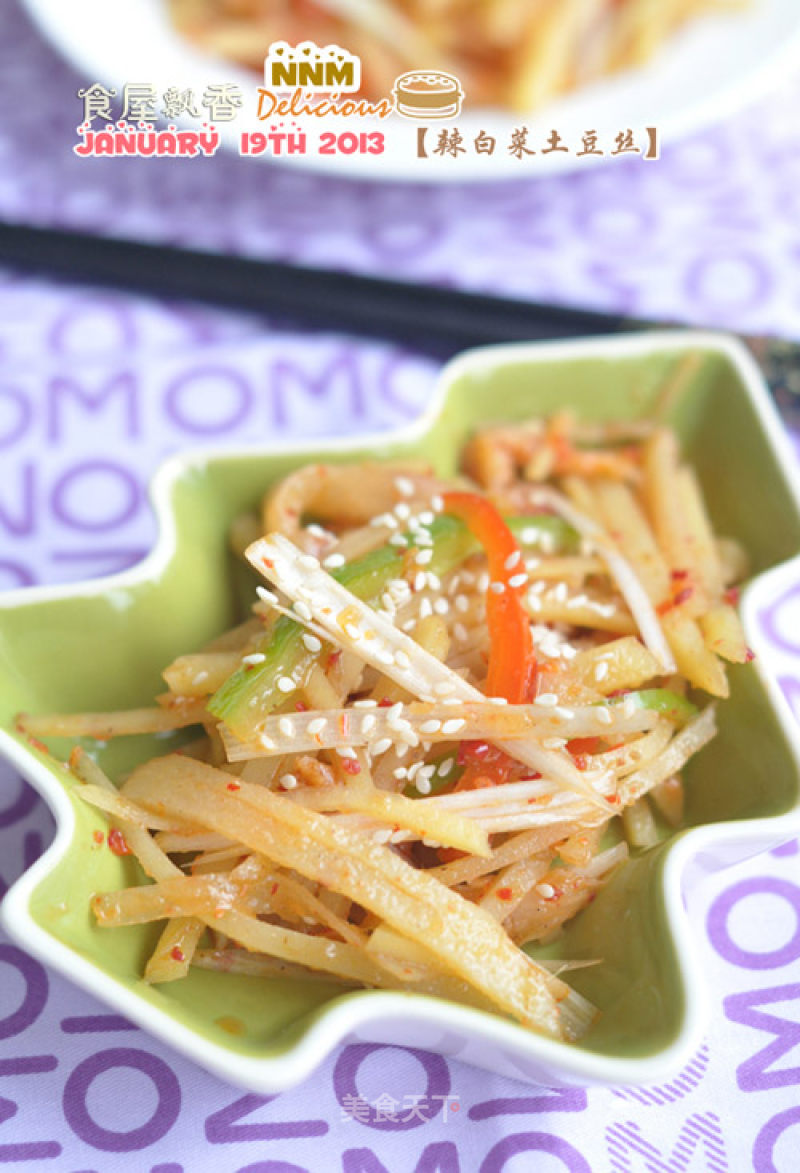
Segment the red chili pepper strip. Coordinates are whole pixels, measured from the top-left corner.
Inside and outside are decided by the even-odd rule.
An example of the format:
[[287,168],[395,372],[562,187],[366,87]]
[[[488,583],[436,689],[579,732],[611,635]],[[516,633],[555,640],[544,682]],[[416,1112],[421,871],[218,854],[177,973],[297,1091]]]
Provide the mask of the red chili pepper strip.
[[485,498],[475,493],[456,491],[443,494],[444,511],[461,519],[485,550],[491,583],[503,583],[503,592],[488,591],[486,604],[490,646],[486,691],[487,696],[502,696],[511,704],[531,702],[535,694],[536,678],[536,663],[530,631],[530,621],[522,602],[522,588],[509,586],[509,579],[522,568],[521,557],[511,571],[505,565],[512,555],[520,553],[516,540],[496,508]]
[[[507,564],[515,553],[520,553],[516,539],[494,506],[485,498],[475,493],[458,491],[443,494],[444,511],[459,518],[483,547],[487,557],[490,583],[503,583],[503,591],[488,590],[486,600],[487,622],[490,639],[490,650],[485,691],[488,696],[504,697],[509,703],[528,703],[535,697],[537,668],[530,631],[530,622],[522,602],[522,588],[510,585],[509,579],[520,572],[522,561],[520,556],[510,570]],[[501,784],[507,780],[516,763],[507,754],[493,747],[483,758],[469,763],[456,788],[462,790]]]

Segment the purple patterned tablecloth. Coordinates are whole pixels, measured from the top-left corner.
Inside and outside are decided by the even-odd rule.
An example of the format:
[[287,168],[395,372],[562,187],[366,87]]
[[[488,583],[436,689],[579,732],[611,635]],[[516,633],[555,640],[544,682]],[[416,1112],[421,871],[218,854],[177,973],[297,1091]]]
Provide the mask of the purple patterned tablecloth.
[[[800,1165],[800,858],[792,844],[715,877],[688,895],[695,944],[707,973],[713,1008],[706,1041],[683,1072],[659,1088],[561,1092],[533,1089],[418,1051],[365,1044],[342,1047],[306,1083],[279,1097],[250,1096],[205,1074],[0,938],[0,1165],[62,1173],[191,1173],[207,1169],[244,1173],[607,1173],[795,1173]],[[669,147],[658,165],[620,162],[558,179],[436,188],[352,184],[221,155],[209,160],[79,160],[73,155],[78,87],[86,84],[39,37],[14,0],[0,0],[0,216],[231,250],[607,308],[652,317],[800,337],[800,139],[797,84],[714,132]],[[427,400],[436,365],[393,347],[278,331],[257,318],[51,284],[0,270],[0,588],[77,579],[121,569],[139,559],[154,539],[144,488],[157,463],[178,448],[390,428],[415,416]],[[27,784],[0,765],[0,894],[37,857],[53,832],[51,817]],[[800,716],[800,582],[775,600],[762,620],[782,684]],[[407,1109],[425,1089],[442,1107],[428,1122]]]

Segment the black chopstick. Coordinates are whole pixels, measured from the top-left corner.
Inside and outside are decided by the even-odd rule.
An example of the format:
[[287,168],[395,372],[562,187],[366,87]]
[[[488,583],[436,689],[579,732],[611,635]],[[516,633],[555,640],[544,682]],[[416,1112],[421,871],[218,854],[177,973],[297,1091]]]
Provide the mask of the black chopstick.
[[444,357],[471,346],[511,341],[566,338],[613,333],[639,324],[620,316],[501,297],[226,254],[205,252],[55,229],[0,223],[0,264],[74,283],[104,286],[165,299],[186,300],[252,312],[317,330],[332,330],[398,342],[422,352]]
[[[108,287],[169,300],[182,300],[247,311],[302,330],[334,331],[399,343],[417,352],[444,359],[473,346],[507,342],[565,339],[662,326],[619,315],[414,283],[233,255],[151,244],[72,231],[0,222],[0,264],[72,283]],[[787,421],[800,426],[800,350],[796,343],[775,338],[740,336],[756,357]]]

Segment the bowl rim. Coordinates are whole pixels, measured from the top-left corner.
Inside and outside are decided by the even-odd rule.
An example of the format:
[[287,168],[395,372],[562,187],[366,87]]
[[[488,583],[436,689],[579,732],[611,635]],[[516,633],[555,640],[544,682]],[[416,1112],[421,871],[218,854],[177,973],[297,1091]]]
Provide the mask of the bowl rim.
[[[395,1017],[468,1036],[475,1042],[501,1047],[505,1054],[541,1068],[552,1085],[641,1085],[667,1078],[688,1061],[702,1039],[707,1017],[708,990],[682,894],[682,877],[695,858],[722,844],[737,844],[738,858],[770,848],[800,833],[800,793],[792,810],[779,815],[698,826],[681,833],[667,846],[659,887],[684,997],[681,1027],[667,1046],[647,1056],[609,1056],[564,1045],[477,1010],[417,995],[382,991],[360,991],[337,998],[319,1010],[300,1036],[277,1056],[252,1057],[224,1048],[142,998],[43,929],[28,911],[34,889],[68,852],[76,823],[71,803],[57,777],[19,741],[0,728],[0,753],[31,782],[50,808],[57,824],[54,839],[41,857],[11,886],[0,908],[0,924],[21,947],[210,1072],[234,1084],[268,1094],[289,1089],[311,1075],[338,1045],[359,1036],[358,1032]],[[450,387],[465,375],[479,373],[510,362],[531,364],[587,358],[609,359],[700,349],[728,358],[755,410],[777,467],[800,513],[800,484],[789,443],[759,369],[747,348],[735,337],[711,331],[675,330],[550,342],[512,343],[466,351],[441,369],[426,410],[411,423],[392,431],[227,448],[200,448],[170,456],[151,479],[150,496],[157,527],[156,542],[144,559],[124,572],[83,582],[16,589],[0,595],[0,611],[78,597],[92,597],[154,579],[174,555],[177,532],[170,499],[173,486],[186,474],[213,461],[300,455],[307,452],[343,454],[352,449],[413,442],[425,436],[444,410]],[[755,577],[742,594],[742,618],[748,640],[758,653],[755,666],[800,777],[800,728],[774,676],[763,665],[768,653],[755,619],[766,598],[800,579],[800,553]]]

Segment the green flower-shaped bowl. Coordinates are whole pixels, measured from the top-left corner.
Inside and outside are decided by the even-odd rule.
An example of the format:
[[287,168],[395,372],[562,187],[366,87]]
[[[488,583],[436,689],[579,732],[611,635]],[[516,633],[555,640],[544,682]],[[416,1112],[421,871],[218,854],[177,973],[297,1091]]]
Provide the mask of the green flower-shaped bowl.
[[[674,333],[560,344],[508,346],[470,352],[446,366],[426,416],[405,431],[330,444],[229,453],[192,453],[170,460],[156,476],[151,493],[161,529],[155,549],[138,567],[115,577],[79,585],[12,592],[0,601],[0,748],[40,791],[54,811],[58,831],[47,853],[12,887],[3,906],[3,924],[19,944],[140,1025],[224,1078],[260,1092],[277,1092],[305,1078],[340,1042],[357,1039],[428,1048],[516,1078],[552,1085],[652,1083],[679,1068],[698,1044],[705,1018],[703,980],[683,906],[682,889],[700,875],[791,837],[800,826],[800,758],[797,729],[785,702],[759,662],[731,670],[732,698],[720,706],[720,734],[687,771],[687,828],[663,845],[633,859],[569,927],[559,946],[560,956],[602,958],[602,965],[573,973],[574,984],[602,1010],[598,1022],[577,1046],[555,1043],[497,1016],[413,994],[367,991],[345,993],[327,981],[265,980],[196,970],[184,981],[151,988],[140,977],[159,926],[98,930],[89,909],[91,894],[137,882],[137,864],[95,844],[92,834],[105,820],[74,796],[74,783],[55,758],[39,752],[12,731],[15,713],[107,709],[147,704],[160,686],[159,670],[175,655],[198,647],[240,615],[247,587],[227,554],[226,533],[232,517],[259,500],[266,487],[302,462],[419,455],[445,473],[455,469],[459,448],[477,424],[520,420],[570,406],[585,420],[646,418],[671,381],[675,392],[669,416],[702,480],[717,531],[737,537],[750,552],[755,577],[742,599],[747,636],[759,650],[754,614],[779,581],[800,579],[800,509],[784,438],[759,372],[739,344],[711,334]],[[164,742],[145,737],[124,739],[100,750],[100,762],[113,775],[164,749]],[[231,1015],[242,1027],[231,1034]]]

